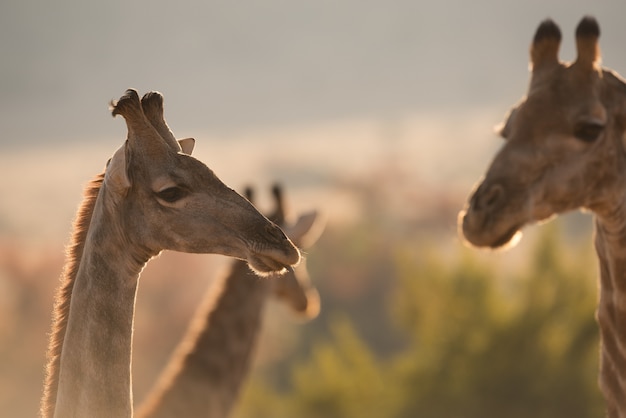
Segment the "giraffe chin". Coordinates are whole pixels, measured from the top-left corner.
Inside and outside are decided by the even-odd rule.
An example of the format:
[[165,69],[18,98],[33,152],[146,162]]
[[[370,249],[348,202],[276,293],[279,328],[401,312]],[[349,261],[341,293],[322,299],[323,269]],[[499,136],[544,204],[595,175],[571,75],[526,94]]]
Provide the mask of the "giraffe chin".
[[506,250],[514,247],[518,244],[522,237],[523,233],[517,228],[515,228],[511,231],[510,231],[500,239],[495,242],[489,247],[496,250]]
[[517,222],[508,228],[503,225],[495,225],[487,221],[491,218],[482,213],[478,213],[471,210],[461,211],[458,216],[458,230],[459,234],[467,244],[474,247],[485,248],[489,248],[495,250],[507,249],[516,245],[521,239],[522,235],[521,228],[525,225],[526,221]]
[[466,243],[475,247],[488,248],[494,250],[506,250],[515,246],[521,240],[522,236],[521,228],[517,226],[512,227],[502,234],[497,236],[489,236],[485,232],[485,230],[480,230],[476,232],[468,228],[466,223],[463,223],[462,230],[462,235]]
[[253,272],[260,276],[265,277],[274,274],[284,274],[287,270],[287,266],[281,263],[270,257],[259,254],[255,254],[250,256],[247,260],[249,266]]

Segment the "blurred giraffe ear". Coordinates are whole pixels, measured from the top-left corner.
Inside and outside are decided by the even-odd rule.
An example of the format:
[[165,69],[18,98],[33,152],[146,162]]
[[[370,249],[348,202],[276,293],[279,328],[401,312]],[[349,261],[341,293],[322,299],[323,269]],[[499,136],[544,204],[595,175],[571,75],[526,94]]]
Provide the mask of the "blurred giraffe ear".
[[120,194],[125,194],[127,190],[131,187],[131,182],[128,173],[127,163],[130,158],[128,151],[129,150],[128,141],[126,141],[123,146],[118,149],[113,156],[107,163],[105,171],[104,184],[112,190]]
[[294,225],[285,226],[283,229],[289,238],[300,248],[307,248],[313,245],[321,235],[325,227],[325,223],[317,211],[311,211],[300,216]]
[[178,142],[184,154],[191,155],[195,145],[195,139],[193,138],[186,138],[178,140]]

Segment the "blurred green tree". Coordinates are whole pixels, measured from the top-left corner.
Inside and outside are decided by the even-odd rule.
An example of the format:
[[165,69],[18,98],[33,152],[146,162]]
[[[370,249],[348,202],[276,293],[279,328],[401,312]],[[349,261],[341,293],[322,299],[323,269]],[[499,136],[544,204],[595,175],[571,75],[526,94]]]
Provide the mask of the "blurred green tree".
[[391,369],[376,359],[372,352],[355,331],[350,320],[344,316],[333,319],[329,340],[318,342],[313,346],[309,357],[295,366],[292,371],[291,379],[292,387],[290,392],[285,394],[269,391],[266,383],[258,379],[252,380],[250,389],[246,391],[246,403],[239,409],[239,416],[251,418],[288,417],[315,418],[336,418],[351,417],[376,418],[396,415],[390,411],[399,406],[398,390],[389,384],[394,382],[388,374]]
[[417,261],[405,255],[399,257],[399,284],[392,311],[400,326],[412,336],[411,348],[398,356],[394,366],[404,392],[404,399],[401,417],[596,417],[602,415],[603,403],[596,385],[599,337],[593,314],[596,301],[596,292],[588,264],[588,257],[578,257],[566,260],[560,242],[557,227],[553,224],[543,230],[526,269],[520,269],[518,277],[500,277],[479,264],[468,254],[463,254],[457,264],[449,268],[437,255]]
[[598,344],[599,338],[593,314],[596,303],[593,262],[579,251],[575,257],[566,257],[573,249],[564,250],[557,226],[553,223],[544,228],[526,263],[495,271],[478,261],[474,251],[464,250],[454,257],[437,252],[420,251],[416,256],[415,245],[395,246],[391,260],[395,273],[395,289],[390,295],[387,314],[406,338],[406,346],[386,358],[378,358],[357,332],[352,319],[337,314],[330,318],[330,331],[324,340],[315,340],[304,360],[294,361],[290,377],[290,388],[278,390],[259,375],[252,381],[237,416],[249,418],[326,417],[334,418],[483,417],[566,417],[582,418],[603,416],[603,402],[597,387]]

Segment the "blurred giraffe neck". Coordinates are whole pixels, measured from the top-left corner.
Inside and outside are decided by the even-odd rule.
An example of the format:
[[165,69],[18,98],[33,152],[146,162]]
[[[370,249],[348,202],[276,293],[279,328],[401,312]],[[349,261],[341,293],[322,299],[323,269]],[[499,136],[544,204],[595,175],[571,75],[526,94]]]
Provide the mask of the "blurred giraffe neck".
[[624,217],[614,217],[610,220],[598,218],[596,222],[596,237],[595,242],[600,268],[600,294],[597,312],[597,321],[599,325],[601,337],[601,358],[599,383],[607,403],[607,412],[609,417],[626,417],[626,377],[623,373],[626,369],[626,221],[626,213]]
[[148,418],[179,416],[199,416],[226,417],[236,401],[243,380],[248,371],[261,327],[262,312],[270,290],[271,278],[260,278],[251,271],[245,262],[237,261],[233,263],[230,271],[217,288],[212,288],[213,297],[207,297],[194,316],[194,322],[182,343],[148,399],[141,406],[137,413],[137,417]]

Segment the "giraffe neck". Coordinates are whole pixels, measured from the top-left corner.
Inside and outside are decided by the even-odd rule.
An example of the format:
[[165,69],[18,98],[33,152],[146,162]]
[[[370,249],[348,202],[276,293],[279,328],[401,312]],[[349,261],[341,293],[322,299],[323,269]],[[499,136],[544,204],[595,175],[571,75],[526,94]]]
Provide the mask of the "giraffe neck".
[[107,210],[100,193],[86,238],[83,253],[72,290],[69,315],[61,353],[55,416],[132,417],[131,364],[132,331],[135,299],[139,273],[150,255],[134,250],[120,232],[120,219],[113,210]]
[[104,173],[96,176],[85,188],[83,200],[80,205],[74,220],[71,239],[68,248],[67,257],[62,276],[60,285],[56,292],[51,332],[48,345],[45,380],[40,409],[40,417],[45,418],[51,418],[54,412],[57,395],[60,356],[66,328],[73,286],[83,252],[85,242],[95,205],[104,177]]
[[235,402],[243,381],[249,368],[255,344],[261,325],[262,309],[269,293],[269,281],[258,277],[251,271],[245,262],[235,261],[228,276],[224,280],[222,288],[216,298],[206,298],[204,303],[196,313],[192,324],[168,367],[159,379],[158,383],[138,412],[139,417],[203,416],[226,417]]
[[600,266],[600,294],[597,312],[597,321],[599,325],[601,337],[601,356],[599,384],[607,403],[608,417],[626,417],[626,360],[626,218],[622,216],[611,216],[602,218],[598,217],[596,221],[596,235],[595,244]]

